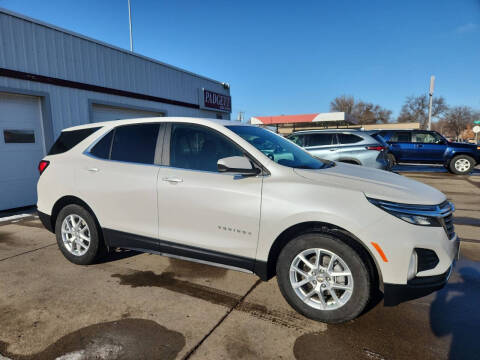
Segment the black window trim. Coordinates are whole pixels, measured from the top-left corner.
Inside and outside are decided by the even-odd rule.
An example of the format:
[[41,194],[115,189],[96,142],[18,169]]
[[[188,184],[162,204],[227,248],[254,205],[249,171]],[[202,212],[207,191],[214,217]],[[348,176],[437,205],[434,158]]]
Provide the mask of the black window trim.
[[[127,164],[139,165],[148,166],[162,166],[161,162],[162,161],[163,143],[165,140],[165,122],[147,122],[143,123],[135,123],[120,125],[115,126],[108,131],[101,135],[91,144],[87,148],[83,153],[85,155],[93,158],[99,160],[115,162]],[[157,140],[155,148],[154,163],[150,164],[136,162],[130,161],[117,160],[111,159],[112,150],[113,146],[113,142],[115,135],[116,129],[121,127],[130,126],[141,125],[144,124],[159,124],[159,131],[157,136]],[[94,146],[111,132],[113,132],[112,137],[110,144],[110,148],[108,158],[102,158],[90,153]],[[156,161],[158,152],[159,156],[158,158],[160,161]]]
[[174,124],[188,125],[192,125],[205,128],[206,129],[214,132],[225,139],[233,143],[254,165],[258,167],[262,171],[256,176],[268,176],[272,173],[258,160],[240,145],[235,141],[221,132],[211,127],[201,124],[186,122],[167,122],[168,126],[165,130],[165,134],[163,143],[162,158],[162,162],[161,166],[170,168],[175,169],[198,172],[210,173],[222,175],[227,175],[231,176],[235,174],[222,172],[214,171],[191,169],[185,168],[181,168],[170,166],[170,144],[172,128]]

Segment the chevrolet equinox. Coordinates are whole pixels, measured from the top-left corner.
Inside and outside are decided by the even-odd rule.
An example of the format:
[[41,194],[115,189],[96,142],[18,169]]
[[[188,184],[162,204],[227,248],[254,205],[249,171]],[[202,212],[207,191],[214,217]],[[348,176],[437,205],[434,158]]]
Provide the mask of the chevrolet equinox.
[[293,308],[309,318],[330,323],[344,322],[359,315],[379,289],[383,292],[385,305],[395,305],[402,301],[425,295],[441,288],[448,281],[458,250],[458,240],[454,230],[452,215],[454,208],[442,193],[431,187],[390,172],[318,159],[293,143],[266,129],[231,121],[219,121],[191,118],[150,118],[114,121],[76,126],[63,131],[46,157],[39,163],[38,202],[39,217],[46,228],[55,233],[60,250],[69,261],[83,265],[91,264],[114,248],[130,249],[180,258],[253,273],[266,280],[276,276],[282,294]]

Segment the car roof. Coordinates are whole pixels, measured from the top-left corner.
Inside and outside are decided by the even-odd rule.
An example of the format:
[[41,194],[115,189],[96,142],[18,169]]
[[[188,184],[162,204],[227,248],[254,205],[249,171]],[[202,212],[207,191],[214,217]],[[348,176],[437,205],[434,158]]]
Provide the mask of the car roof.
[[139,124],[148,123],[171,122],[176,122],[180,123],[185,122],[204,125],[211,125],[234,126],[242,125],[247,126],[253,126],[236,120],[224,120],[203,118],[189,117],[149,117],[147,118],[140,118],[117,120],[112,120],[108,121],[84,124],[71,127],[63,129],[62,131],[69,131],[108,126],[109,127],[113,127],[121,125]]

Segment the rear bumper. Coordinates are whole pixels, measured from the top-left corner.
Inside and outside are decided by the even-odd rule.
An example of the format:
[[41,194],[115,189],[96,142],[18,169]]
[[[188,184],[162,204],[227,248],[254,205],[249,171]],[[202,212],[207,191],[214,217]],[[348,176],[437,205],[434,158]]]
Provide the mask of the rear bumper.
[[403,302],[423,297],[441,289],[446,285],[451,274],[454,265],[453,263],[445,273],[439,275],[422,277],[416,277],[406,283],[408,284],[392,284],[384,283],[384,306],[395,306]]
[[39,218],[42,223],[47,230],[53,233],[54,233],[54,230],[51,221],[51,216],[39,211],[37,211]]

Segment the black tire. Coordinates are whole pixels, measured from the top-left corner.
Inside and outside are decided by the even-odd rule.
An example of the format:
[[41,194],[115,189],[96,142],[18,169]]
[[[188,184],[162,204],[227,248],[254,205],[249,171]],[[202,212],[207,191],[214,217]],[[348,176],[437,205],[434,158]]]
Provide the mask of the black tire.
[[[452,173],[459,175],[465,175],[471,172],[474,168],[476,164],[475,165],[475,160],[471,157],[467,155],[457,155],[450,161],[449,168]],[[466,162],[470,163],[469,164],[468,168],[464,167],[465,171],[460,168],[459,169],[457,162],[460,162],[458,161]]]
[[[327,323],[340,323],[348,321],[357,317],[365,308],[369,302],[371,295],[372,280],[369,274],[367,262],[361,255],[351,247],[337,238],[329,234],[319,233],[307,233],[299,236],[288,243],[282,250],[277,261],[276,269],[277,273],[277,281],[280,289],[287,302],[298,312],[311,319]],[[323,310],[315,308],[305,303],[295,292],[290,281],[290,266],[298,254],[305,250],[314,248],[318,248],[330,251],[342,258],[349,268],[353,278],[353,290],[350,299],[342,306],[337,309],[329,310]]]
[[[75,204],[71,204],[64,207],[59,213],[56,220],[55,231],[58,247],[66,258],[71,262],[80,265],[88,265],[95,262],[106,254],[106,248],[102,240],[99,235],[99,228],[93,216],[87,210],[80,206]],[[87,223],[89,231],[90,240],[90,244],[86,253],[80,256],[75,255],[67,249],[62,238],[62,224],[65,218],[70,215],[78,215]]]
[[387,160],[389,164],[389,168],[391,169],[395,166],[397,162],[395,157],[392,153],[388,153],[387,156]]

